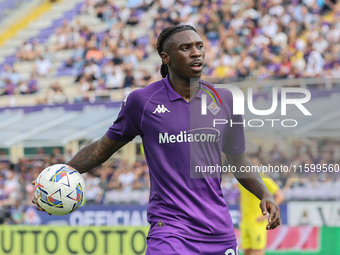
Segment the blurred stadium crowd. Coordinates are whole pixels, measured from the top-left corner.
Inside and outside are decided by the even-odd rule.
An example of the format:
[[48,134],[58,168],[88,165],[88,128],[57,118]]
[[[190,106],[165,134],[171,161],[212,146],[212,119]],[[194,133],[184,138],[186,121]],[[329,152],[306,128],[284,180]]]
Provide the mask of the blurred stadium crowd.
[[[149,174],[147,165],[144,160],[138,160],[132,165],[128,165],[126,161],[122,160],[117,160],[109,164],[103,165],[83,175],[86,187],[86,191],[85,204],[99,203],[104,204],[122,203],[129,204],[139,204],[146,205],[148,201],[149,189]],[[6,157],[4,151],[0,152],[1,157],[0,164],[0,225],[4,219],[12,223],[22,223],[25,206],[30,205],[34,192],[34,187],[31,182],[36,179],[42,170],[47,167],[54,164],[65,163],[70,157],[70,155],[65,155],[61,153],[59,148],[54,148],[52,154],[47,154],[42,148],[38,148],[35,157],[25,158],[21,158],[17,164],[12,164]]]
[[[296,165],[295,172],[292,167],[290,171],[275,171],[264,173],[273,179],[283,191],[286,201],[340,201],[340,187],[339,168],[335,171],[329,166],[340,165],[340,142],[331,140],[309,140],[308,142],[300,140],[296,140],[289,145],[289,149],[280,148],[277,144],[273,146],[271,150],[265,152],[259,147],[257,151],[249,154],[247,156],[254,166],[262,166],[287,166],[287,170],[292,165]],[[229,205],[239,204],[239,194],[236,179],[232,178],[233,176],[229,174],[222,177],[222,187],[224,198]],[[322,173],[310,169],[317,165],[321,166],[326,163],[327,169]]]
[[[141,159],[130,165],[125,161],[116,160],[111,163],[97,168],[83,175],[86,186],[86,203],[109,204],[137,204],[146,205],[148,201],[149,189],[149,172],[145,160]],[[31,205],[31,200],[33,196],[33,182],[44,168],[53,164],[64,163],[71,155],[63,155],[57,147],[51,155],[45,153],[43,149],[38,149],[37,154],[34,158],[21,158],[18,164],[12,164],[7,160],[2,160],[0,164],[0,220],[5,218],[13,223],[23,221],[22,214],[26,205]],[[340,142],[325,140],[320,143],[312,139],[308,144],[298,141],[291,145],[292,150],[289,156],[276,145],[269,151],[265,152],[260,148],[255,152],[247,155],[255,165],[287,165],[294,164],[298,165],[309,164],[340,164]],[[340,200],[340,180],[338,172],[327,176],[319,173],[312,173],[298,174],[294,172],[274,172],[269,174],[283,191],[287,201],[311,201]],[[224,174],[222,178],[222,189],[224,197],[228,205],[235,205],[239,203],[239,192],[237,182],[231,174]]]
[[[192,24],[203,39],[206,53],[204,77],[228,77],[235,80],[251,77],[260,79],[269,78],[332,77],[340,77],[340,4],[333,0],[318,1],[314,0],[274,0],[258,1],[242,0],[238,1],[222,0],[213,1],[209,0],[160,0],[156,1],[140,0],[129,0],[124,8],[116,6],[114,1],[102,0],[86,0],[80,9],[78,14],[89,13],[96,16],[106,24],[107,31],[99,33],[93,32],[90,27],[84,25],[76,18],[71,22],[65,21],[55,31],[56,39],[55,43],[41,43],[36,38],[26,42],[17,50],[16,61],[34,61],[33,75],[27,81],[8,64],[1,72],[0,95],[11,95],[16,93],[27,94],[39,92],[39,85],[36,78],[46,76],[52,68],[56,52],[68,49],[74,50],[72,56],[63,65],[59,73],[76,76],[75,82],[78,84],[79,92],[84,95],[89,91],[98,91],[114,89],[143,87],[152,82],[161,78],[159,73],[160,59],[155,63],[155,71],[151,73],[139,64],[153,52],[157,37],[163,28],[178,24]],[[146,29],[146,34],[138,38],[132,33],[124,36],[124,28],[136,26],[145,29],[145,25],[142,20],[143,15],[149,15],[154,18],[152,25]],[[62,90],[57,84],[52,84],[50,93],[58,95],[55,103],[64,103],[66,100]]]

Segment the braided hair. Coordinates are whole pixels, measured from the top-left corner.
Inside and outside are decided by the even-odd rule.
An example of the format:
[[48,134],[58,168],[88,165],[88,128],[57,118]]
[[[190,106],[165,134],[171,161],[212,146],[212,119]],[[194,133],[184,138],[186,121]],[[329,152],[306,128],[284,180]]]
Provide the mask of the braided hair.
[[[158,53],[161,57],[161,52],[163,52],[163,44],[166,39],[169,38],[169,35],[186,30],[192,30],[196,32],[195,28],[189,25],[178,25],[176,26],[168,27],[162,30],[157,40],[156,48],[158,52]],[[166,76],[169,72],[167,65],[164,63],[162,63],[160,71],[162,78],[165,78]]]

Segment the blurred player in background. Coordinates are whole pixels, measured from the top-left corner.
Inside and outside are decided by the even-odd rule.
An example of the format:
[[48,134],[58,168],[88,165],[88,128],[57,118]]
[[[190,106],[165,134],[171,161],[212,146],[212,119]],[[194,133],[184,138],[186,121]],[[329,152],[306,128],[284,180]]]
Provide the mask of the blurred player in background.
[[[241,221],[240,225],[241,235],[241,243],[244,250],[244,255],[264,255],[267,241],[267,231],[264,227],[267,225],[268,215],[263,215],[258,209],[258,207],[260,200],[241,185],[239,185],[240,193],[240,199]],[[280,205],[284,200],[284,196],[278,185],[268,176],[260,174],[268,190],[274,197],[276,205]],[[253,157],[248,157],[250,162],[255,166],[260,166],[260,162],[257,156]]]
[[[146,254],[163,255],[183,254],[187,255],[196,254],[214,255],[219,254],[233,255],[238,254],[236,239],[230,214],[222,195],[220,178],[191,178],[190,173],[190,141],[186,142],[172,140],[176,136],[170,134],[182,134],[190,130],[190,108],[192,104],[199,106],[201,101],[200,96],[203,92],[197,86],[191,87],[190,78],[201,78],[205,54],[202,40],[193,27],[188,25],[181,25],[166,28],[160,33],[157,43],[157,49],[162,61],[161,72],[163,79],[149,85],[143,89],[132,91],[124,101],[117,119],[101,139],[81,149],[67,164],[75,168],[81,173],[87,172],[105,162],[116,151],[139,135],[142,137],[144,150],[150,173],[150,197],[147,209],[150,229],[147,239],[147,249]],[[243,166],[251,164],[245,156],[245,141],[243,125],[235,125],[230,128],[220,127],[220,139],[216,142],[202,142],[207,152],[202,158],[198,158],[200,165],[221,165],[221,152],[224,152],[229,163],[239,169]],[[280,223],[280,210],[258,173],[247,173],[241,178],[237,178],[239,182],[261,200],[260,208],[256,209],[264,214],[270,213],[270,217],[266,226],[267,230],[276,228]],[[232,96],[230,91],[220,90],[224,106],[219,113],[235,122],[242,122],[242,115],[235,116],[231,114]],[[165,139],[169,133],[170,140]]]

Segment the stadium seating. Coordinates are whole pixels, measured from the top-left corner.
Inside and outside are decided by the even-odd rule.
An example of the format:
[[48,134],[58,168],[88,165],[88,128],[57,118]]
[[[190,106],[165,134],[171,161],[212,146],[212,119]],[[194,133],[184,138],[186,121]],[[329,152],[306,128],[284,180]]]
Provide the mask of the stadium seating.
[[18,7],[25,2],[29,2],[25,0],[4,0],[0,2],[0,25],[2,20],[6,19],[7,15],[16,8]]

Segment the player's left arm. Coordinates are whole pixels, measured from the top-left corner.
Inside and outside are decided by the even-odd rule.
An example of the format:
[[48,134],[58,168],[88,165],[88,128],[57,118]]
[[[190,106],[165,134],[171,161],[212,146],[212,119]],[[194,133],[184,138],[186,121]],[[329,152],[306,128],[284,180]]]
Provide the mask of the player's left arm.
[[244,153],[238,155],[234,155],[226,154],[226,157],[229,164],[236,167],[237,171],[233,173],[235,177],[240,183],[241,185],[256,196],[260,201],[261,199],[260,206],[263,215],[269,214],[268,224],[265,229],[269,230],[274,229],[280,225],[281,220],[281,216],[280,209],[274,199],[273,195],[269,192],[258,172],[242,172],[241,167],[252,166],[251,162],[247,159]]

